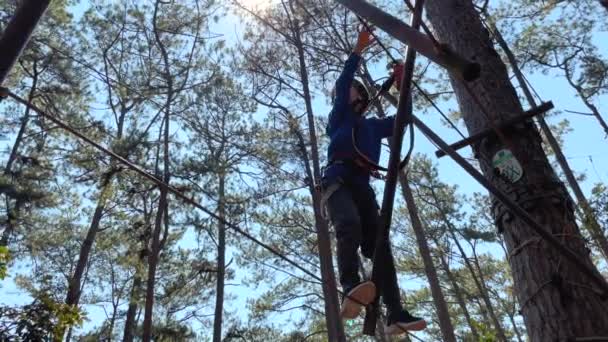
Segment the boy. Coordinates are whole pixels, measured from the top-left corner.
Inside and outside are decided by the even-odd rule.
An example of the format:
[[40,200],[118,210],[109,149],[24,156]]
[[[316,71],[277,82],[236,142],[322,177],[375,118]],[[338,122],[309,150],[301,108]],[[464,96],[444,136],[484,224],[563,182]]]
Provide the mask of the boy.
[[[345,295],[342,302],[341,316],[346,319],[353,319],[358,316],[363,305],[369,305],[376,297],[376,286],[370,281],[361,282],[358,271],[358,258],[357,251],[360,246],[362,254],[369,259],[373,258],[377,231],[381,223],[378,206],[374,192],[369,183],[371,170],[367,163],[356,153],[352,138],[353,127],[357,124],[357,148],[370,160],[378,164],[382,139],[392,136],[394,117],[389,117],[382,119],[363,117],[371,97],[363,84],[353,78],[361,59],[361,54],[372,42],[371,33],[364,30],[359,33],[357,44],[346,62],[343,70],[336,83],[334,103],[329,119],[326,132],[330,138],[328,150],[328,166],[324,169],[323,182],[323,196],[325,200],[327,212],[336,232],[337,244],[337,255],[340,280]],[[393,258],[390,256],[381,267],[385,267],[383,286],[380,290],[388,312],[386,334],[398,334],[406,330],[423,330],[427,323],[422,319],[411,315],[400,305],[400,296]]]

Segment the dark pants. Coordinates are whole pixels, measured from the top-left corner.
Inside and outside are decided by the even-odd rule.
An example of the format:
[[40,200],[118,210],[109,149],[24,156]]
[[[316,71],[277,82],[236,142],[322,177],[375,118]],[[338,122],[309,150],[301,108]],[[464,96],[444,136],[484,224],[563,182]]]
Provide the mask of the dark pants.
[[[359,185],[344,183],[327,199],[326,207],[329,217],[336,232],[337,244],[337,256],[340,279],[343,289],[348,289],[360,282],[358,257],[357,251],[360,246],[362,254],[369,259],[373,258],[376,239],[376,233],[381,226],[381,220],[375,194],[370,185]],[[393,257],[389,251],[387,259],[382,265],[374,265],[384,268],[382,283],[381,294],[389,312],[394,312],[401,310],[400,297]]]

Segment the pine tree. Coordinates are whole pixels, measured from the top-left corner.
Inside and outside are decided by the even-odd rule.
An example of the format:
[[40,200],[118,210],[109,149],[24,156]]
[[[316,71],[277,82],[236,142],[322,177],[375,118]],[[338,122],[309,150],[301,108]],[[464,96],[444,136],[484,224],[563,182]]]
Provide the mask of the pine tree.
[[[546,245],[544,241],[536,239],[529,229],[517,217],[507,217],[501,205],[497,203],[495,215],[499,230],[503,233],[508,250],[516,289],[526,325],[531,340],[561,339],[601,335],[606,333],[608,316],[603,313],[602,305],[596,294],[576,285],[581,276],[572,264],[564,260],[556,250]],[[517,139],[510,138],[509,146],[502,146],[503,142],[495,140],[482,146],[476,151],[484,174],[498,187],[510,194],[521,193],[519,203],[523,205],[523,199],[532,201],[526,207],[531,215],[554,234],[567,234],[570,238],[565,240],[565,244],[582,258],[589,267],[594,267],[583,243],[564,189],[556,182],[556,177],[540,145],[540,139],[536,131],[528,127],[517,131]],[[483,66],[481,78],[469,86],[490,113],[503,116],[520,114],[522,109],[515,92],[509,81],[505,66],[499,58],[482,26],[478,15],[470,1],[458,0],[441,3],[431,0],[426,2],[427,14],[439,39],[466,56],[475,58]],[[487,165],[497,151],[504,148],[512,149],[524,169],[524,178],[515,184],[503,181]],[[460,81],[451,78],[469,132],[476,132],[490,124],[473,98],[468,93]],[[552,197],[553,201],[532,199],[530,191],[541,188],[545,198]],[[593,323],[580,320],[582,307],[588,315],[591,311],[596,319]],[[458,14],[452,22],[440,19],[451,15],[457,8]],[[542,319],[549,316],[562,318],[553,320]],[[533,241],[540,249],[535,249],[529,244]],[[554,271],[559,264],[559,272]]]
[[[310,62],[307,57],[307,46],[314,37],[308,33],[312,24],[295,1],[282,1],[282,5],[263,15],[250,12],[261,25],[256,31],[251,30],[246,35],[254,45],[248,50],[244,52],[247,63],[248,72],[253,75],[254,97],[256,101],[272,110],[279,111],[285,126],[295,139],[296,143],[295,154],[303,167],[312,203],[315,229],[317,233],[323,292],[325,301],[325,312],[329,340],[344,341],[342,325],[338,313],[338,298],[331,254],[329,229],[326,219],[322,217],[321,195],[315,188],[315,184],[319,184],[321,180],[319,145],[317,138],[317,121],[313,108],[312,78],[314,74],[309,71]],[[270,33],[275,39],[268,39]],[[286,100],[291,100],[289,105],[285,104]],[[296,100],[300,108],[294,106]],[[283,50],[281,54],[275,52]],[[277,43],[272,43],[276,39]]]

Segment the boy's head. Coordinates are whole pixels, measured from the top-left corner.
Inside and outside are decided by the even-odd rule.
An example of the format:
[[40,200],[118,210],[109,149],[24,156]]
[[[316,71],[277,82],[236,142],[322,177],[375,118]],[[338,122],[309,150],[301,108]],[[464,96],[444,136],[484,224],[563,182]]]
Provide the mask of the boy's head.
[[360,116],[367,107],[369,103],[370,98],[369,93],[366,88],[361,82],[357,80],[353,80],[350,91],[349,103],[354,112]]

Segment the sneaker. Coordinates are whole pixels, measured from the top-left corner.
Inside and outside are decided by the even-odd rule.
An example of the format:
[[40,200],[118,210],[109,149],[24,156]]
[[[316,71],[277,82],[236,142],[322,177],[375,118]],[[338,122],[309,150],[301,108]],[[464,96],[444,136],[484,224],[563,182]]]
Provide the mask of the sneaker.
[[343,319],[353,319],[358,316],[363,306],[369,305],[376,297],[376,288],[373,282],[369,281],[360,283],[350,289],[345,289],[345,295],[342,302],[340,314]]
[[396,335],[404,333],[408,331],[419,331],[425,329],[427,324],[422,318],[417,317],[413,316],[406,310],[402,310],[394,314],[390,314],[387,319],[387,324],[385,328],[385,333],[389,335]]

